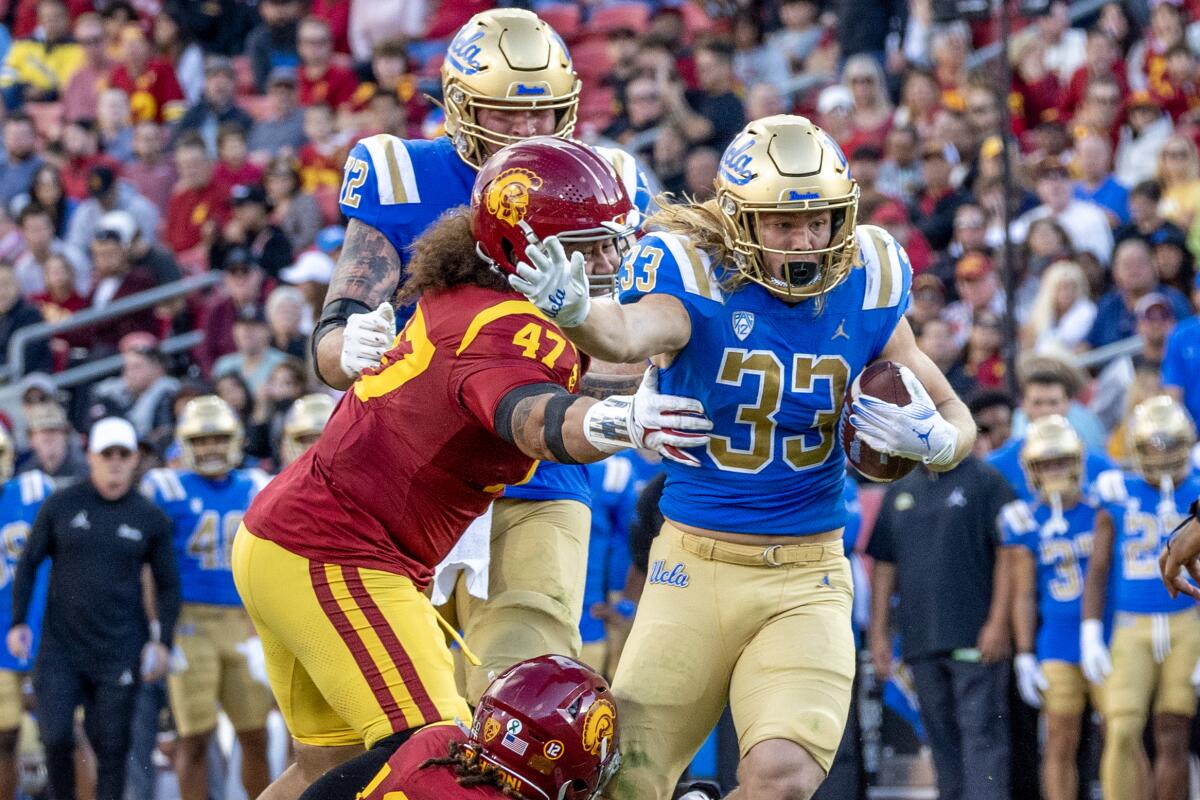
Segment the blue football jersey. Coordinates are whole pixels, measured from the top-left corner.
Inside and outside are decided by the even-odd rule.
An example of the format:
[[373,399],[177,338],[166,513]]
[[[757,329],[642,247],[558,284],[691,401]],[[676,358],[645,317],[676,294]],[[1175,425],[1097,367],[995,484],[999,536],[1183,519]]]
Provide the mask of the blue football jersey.
[[1036,645],[1037,657],[1041,660],[1057,660],[1078,664],[1080,658],[1079,631],[1082,612],[1082,596],[1088,560],[1091,554],[1097,506],[1085,500],[1063,511],[1062,518],[1054,519],[1052,508],[1044,503],[1015,500],[1002,507],[999,522],[1004,545],[1026,548],[1031,552],[1037,565],[1037,588],[1040,623]]
[[218,481],[191,472],[168,469],[153,469],[143,478],[142,492],[159,506],[174,523],[175,546],[181,581],[181,595],[184,602],[232,606],[242,605],[232,577],[230,556],[236,532],[250,503],[270,478],[259,469],[237,469]]
[[[1038,500],[1029,485],[1020,461],[1020,450],[1024,443],[1024,438],[1014,438],[987,456],[987,462],[1001,472],[1012,488],[1018,499],[1031,503]],[[1084,486],[1089,492],[1097,477],[1104,471],[1113,469],[1114,465],[1105,455],[1089,450],[1085,450],[1084,459]]]
[[[44,501],[55,490],[53,480],[41,471],[33,470],[20,474],[6,482],[0,492],[0,543],[2,547],[0,558],[0,623],[6,632],[12,625],[12,582],[18,561],[25,547],[30,529]],[[51,561],[45,561],[39,569],[27,619],[27,623],[33,632],[33,645],[29,661],[20,661],[9,654],[6,648],[0,648],[0,670],[25,671],[30,669],[37,651],[46,600]]]
[[603,622],[591,616],[590,609],[593,604],[605,601],[609,591],[623,589],[630,560],[628,542],[629,530],[636,512],[637,494],[634,481],[634,471],[631,461],[620,453],[605,460],[586,465],[591,488],[592,508],[586,579],[580,629],[582,642],[597,642],[606,636]]
[[[339,203],[342,212],[348,219],[357,219],[383,233],[399,254],[403,264],[408,262],[412,242],[446,210],[469,203],[476,172],[458,156],[450,139],[444,136],[431,140],[404,140],[390,134],[378,134],[359,141],[351,151],[345,165]],[[573,499],[586,504],[591,500],[587,472],[577,465],[541,464],[529,481],[518,487],[509,487],[504,495],[509,498],[535,500]],[[633,157],[616,148],[596,148],[597,152],[612,164],[641,213],[649,211],[651,200],[647,180]],[[397,309],[397,331],[403,327],[411,310]]]
[[646,236],[624,259],[620,277],[621,303],[631,303],[650,293],[668,294],[681,300],[691,319],[691,339],[661,374],[661,391],[699,399],[715,426],[706,451],[692,451],[701,461],[699,468],[666,462],[667,479],[661,507],[666,518],[700,528],[761,535],[807,535],[844,526],[844,453],[836,430],[847,389],[866,365],[879,358],[908,305],[912,271],[904,251],[884,229],[866,225],[857,227],[858,256],[846,279],[817,302],[786,303],[752,282],[730,293],[720,288],[726,267],[709,263],[711,258],[674,233],[654,233]]
[[1172,600],[1161,584],[1157,558],[1171,531],[1182,521],[1191,502],[1200,496],[1200,477],[1193,472],[1167,495],[1132,471],[1111,470],[1101,474],[1096,481],[1096,492],[1105,509],[1112,515],[1114,527],[1114,543],[1113,562],[1116,573],[1111,604],[1114,611],[1145,614],[1174,612],[1194,608],[1195,601],[1183,594]]

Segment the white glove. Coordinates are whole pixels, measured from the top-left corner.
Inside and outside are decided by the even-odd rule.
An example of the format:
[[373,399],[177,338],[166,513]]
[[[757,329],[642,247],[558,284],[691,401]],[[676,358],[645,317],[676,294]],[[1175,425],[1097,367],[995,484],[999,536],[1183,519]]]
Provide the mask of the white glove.
[[252,679],[266,686],[270,685],[266,670],[266,664],[265,655],[260,637],[254,636],[236,645],[236,650],[242,654],[246,661],[248,671]]
[[1081,650],[1081,668],[1088,681],[1095,684],[1102,684],[1104,680],[1112,671],[1112,665],[1108,649],[1104,643],[1103,626],[1101,620],[1091,619],[1084,619],[1081,624],[1080,638]]
[[959,432],[938,411],[925,388],[908,367],[899,364],[901,378],[910,395],[910,402],[902,407],[862,393],[853,401],[850,422],[856,431],[856,436],[875,450],[933,465],[947,465],[952,461]]
[[1048,683],[1035,656],[1030,653],[1018,653],[1014,660],[1018,690],[1023,700],[1033,708],[1040,708],[1041,700],[1041,695],[1048,687]]
[[355,380],[366,369],[378,365],[384,355],[391,347],[396,335],[394,310],[389,302],[382,302],[373,312],[353,314],[348,317],[343,332],[343,339],[341,355],[341,366],[346,375]]
[[584,323],[590,309],[590,292],[583,254],[577,251],[568,258],[557,237],[550,236],[539,244],[531,244],[524,253],[531,264],[523,261],[517,264],[517,274],[508,278],[511,287],[524,295],[547,316],[562,328],[576,327]]
[[654,450],[664,457],[685,465],[698,466],[700,462],[697,458],[681,449],[708,445],[712,423],[705,415],[703,405],[696,399],[662,394],[658,390],[658,367],[652,366],[646,370],[637,393],[633,396],[621,395],[609,397],[589,408],[584,418],[584,432],[590,443],[602,452],[610,453],[629,448],[644,448]]

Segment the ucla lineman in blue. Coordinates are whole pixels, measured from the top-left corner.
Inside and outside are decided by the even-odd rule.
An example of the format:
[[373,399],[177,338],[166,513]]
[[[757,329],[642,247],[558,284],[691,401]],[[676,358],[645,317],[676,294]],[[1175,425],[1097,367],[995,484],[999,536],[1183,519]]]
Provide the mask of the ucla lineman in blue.
[[913,401],[902,408],[861,394],[851,418],[859,436],[877,449],[923,461],[934,469],[950,469],[970,451],[976,430],[969,413],[932,362],[920,352],[905,318],[912,269],[902,248],[883,229],[856,225],[859,192],[843,154],[830,137],[805,118],[782,115],[751,122],[725,152],[711,203],[665,206],[649,220],[651,231],[623,261],[620,303],[588,298],[581,259],[568,260],[557,240],[530,248],[511,283],[557,322],[570,339],[594,357],[629,364],[653,356],[665,386],[701,400],[714,425],[710,445],[691,466],[669,463],[661,507],[666,521],[649,557],[662,568],[650,575],[612,687],[621,707],[623,767],[609,793],[619,799],[665,798],[728,702],[732,707],[742,757],[739,789],[752,797],[809,797],[827,773],[845,726],[854,671],[851,577],[843,551],[845,457],[836,430],[846,391],[866,365],[882,357],[899,363]]
[[1042,709],[1046,719],[1047,738],[1043,754],[1042,779],[1046,800],[1074,800],[1078,794],[1077,757],[1085,708],[1089,699],[1096,710],[1102,710],[1099,687],[1087,681],[1080,667],[1080,629],[1084,578],[1091,553],[1097,506],[1084,497],[1085,454],[1082,441],[1064,416],[1053,415],[1030,422],[1019,456],[1028,483],[1035,493],[1032,501],[1018,499],[1003,507],[999,522],[1004,543],[1013,553],[1014,592],[1013,609],[1017,654],[1015,662],[1019,692],[1029,705]]
[[266,721],[273,702],[268,687],[253,678],[248,667],[245,643],[255,634],[232,579],[230,556],[234,535],[248,506],[269,478],[259,469],[238,469],[243,459],[244,431],[232,409],[216,395],[206,395],[189,401],[179,418],[177,433],[186,470],[154,469],[143,478],[142,489],[174,522],[175,546],[181,579],[183,603],[176,633],[176,668],[168,678],[169,700],[179,736],[176,765],[182,800],[204,800],[208,797],[207,758],[209,739],[216,727],[218,707],[229,717],[242,745],[242,779],[249,797],[257,797],[270,781],[266,756]]
[[[1157,797],[1185,796],[1188,776],[1188,733],[1197,705],[1194,683],[1200,679],[1200,615],[1190,596],[1170,597],[1159,582],[1158,556],[1171,530],[1182,520],[1189,505],[1200,493],[1200,478],[1190,468],[1190,451],[1196,440],[1196,429],[1181,404],[1165,395],[1146,400],[1134,409],[1127,423],[1127,442],[1134,464],[1133,470],[1104,472],[1096,481],[1096,492],[1104,507],[1096,522],[1093,551],[1085,583],[1081,653],[1084,670],[1090,680],[1103,683],[1106,730],[1101,776],[1106,798],[1135,797],[1153,774]],[[1141,735],[1152,716],[1157,761],[1151,774]],[[1115,614],[1110,656],[1099,633],[1105,611]]]

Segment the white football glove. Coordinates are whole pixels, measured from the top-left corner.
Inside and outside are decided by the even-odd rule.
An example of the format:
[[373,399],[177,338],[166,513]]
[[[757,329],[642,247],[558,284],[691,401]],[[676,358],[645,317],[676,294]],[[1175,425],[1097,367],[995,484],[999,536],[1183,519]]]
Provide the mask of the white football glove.
[[1112,670],[1112,665],[1108,649],[1104,642],[1103,625],[1100,620],[1092,619],[1084,619],[1081,624],[1080,634],[1081,654],[1081,668],[1088,681],[1095,684],[1102,684]]
[[391,347],[396,335],[394,310],[389,302],[382,302],[373,312],[353,314],[349,316],[343,330],[343,338],[341,356],[341,366],[346,375],[355,380],[366,369],[378,365],[384,355]]
[[629,448],[644,448],[654,450],[664,457],[685,465],[699,466],[699,459],[681,449],[708,445],[712,423],[704,414],[703,406],[698,400],[658,393],[658,367],[652,366],[646,370],[637,393],[633,396],[621,395],[609,397],[589,408],[584,418],[584,430],[587,440],[600,451],[610,453]]
[[1041,695],[1048,687],[1048,683],[1042,671],[1035,655],[1028,653],[1021,653],[1016,655],[1014,662],[1018,689],[1023,701],[1034,708],[1040,708],[1041,700]]
[[562,328],[576,327],[584,323],[590,309],[590,292],[583,253],[575,252],[568,258],[557,237],[551,236],[526,248],[525,254],[530,263],[522,261],[517,264],[517,274],[509,276],[508,280],[511,287],[524,295],[548,317]]
[[863,393],[853,402],[850,422],[856,431],[856,436],[873,449],[895,456],[921,461],[926,464],[943,466],[950,463],[956,449],[958,430],[939,413],[925,388],[908,367],[899,364],[901,378],[910,395],[910,402],[902,407]]

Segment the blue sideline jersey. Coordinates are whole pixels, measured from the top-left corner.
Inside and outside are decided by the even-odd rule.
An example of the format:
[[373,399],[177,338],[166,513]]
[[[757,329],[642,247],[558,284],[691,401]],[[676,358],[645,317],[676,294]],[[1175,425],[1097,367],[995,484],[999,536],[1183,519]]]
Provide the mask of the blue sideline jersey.
[[[987,456],[987,462],[1001,472],[1012,488],[1018,499],[1031,503],[1038,500],[1029,485],[1020,461],[1020,451],[1025,441],[1023,437],[1011,439]],[[1096,479],[1104,471],[1113,469],[1114,465],[1106,456],[1088,449],[1084,454],[1084,480],[1085,492],[1090,493]]]
[[605,639],[604,623],[590,615],[592,604],[606,601],[609,591],[623,589],[630,560],[628,543],[629,531],[636,513],[637,495],[635,488],[635,474],[631,460],[621,453],[601,461],[586,465],[591,487],[592,507],[586,578],[580,629],[582,641],[586,643]]
[[1180,321],[1168,338],[1161,370],[1163,387],[1178,387],[1182,392],[1182,400],[1193,420],[1200,422],[1200,370],[1196,369],[1196,365],[1200,359],[1200,317],[1193,317]]
[[692,451],[701,461],[699,468],[669,462],[661,509],[667,519],[701,528],[760,535],[806,535],[841,527],[846,522],[844,453],[836,430],[847,389],[866,365],[878,358],[908,306],[912,270],[903,249],[881,228],[866,225],[857,227],[858,256],[846,279],[823,297],[823,309],[813,300],[789,305],[752,282],[730,293],[719,286],[726,270],[675,233],[654,233],[646,236],[625,258],[620,279],[621,303],[631,303],[650,293],[668,294],[680,300],[691,318],[691,339],[661,374],[661,391],[699,399],[715,426],[706,451]]
[[1162,586],[1158,565],[1158,558],[1170,532],[1183,520],[1188,507],[1200,494],[1200,477],[1193,472],[1167,496],[1134,472],[1111,470],[1101,474],[1096,483],[1096,492],[1105,509],[1112,515],[1114,527],[1114,543],[1113,562],[1116,574],[1111,605],[1114,611],[1144,614],[1171,613],[1193,608],[1196,602],[1182,593],[1173,601]]
[[[432,140],[404,140],[389,134],[378,134],[359,141],[347,157],[339,200],[340,209],[347,218],[358,220],[382,232],[400,255],[402,263],[408,263],[413,241],[444,212],[452,208],[468,204],[477,172],[458,156],[450,139],[444,135]],[[506,489],[505,498],[544,500],[574,499],[585,504],[591,503],[587,473],[581,466],[546,463],[538,466],[532,478],[523,485]],[[613,148],[596,148],[597,152],[612,164],[642,214],[648,210],[651,200],[645,176],[632,156]],[[397,331],[402,327],[411,311],[397,308]]]
[[[7,481],[0,492],[0,541],[2,548],[0,559],[0,622],[6,632],[11,626],[13,590],[11,586],[18,562],[25,547],[30,529],[44,501],[55,489],[52,479],[41,471],[32,470],[21,474]],[[25,671],[30,669],[36,656],[47,595],[48,580],[51,564],[47,560],[39,569],[27,621],[33,633],[33,643],[29,661],[22,662],[10,655],[5,646],[0,653],[0,670]]]
[[1030,503],[1019,498],[1001,508],[999,523],[1004,545],[1024,548],[1031,552],[1037,565],[1037,590],[1040,622],[1035,649],[1039,660],[1056,660],[1077,664],[1080,659],[1079,629],[1081,620],[1084,579],[1092,549],[1093,535],[1097,506],[1084,500],[1063,511],[1062,518],[1055,521],[1051,507],[1041,502]]
[[236,532],[250,503],[270,478],[260,469],[235,469],[222,479],[213,480],[191,472],[163,468],[149,471],[143,479],[142,492],[159,506],[174,523],[175,546],[181,581],[181,593],[183,602],[231,606],[242,605],[232,577],[230,556]]

